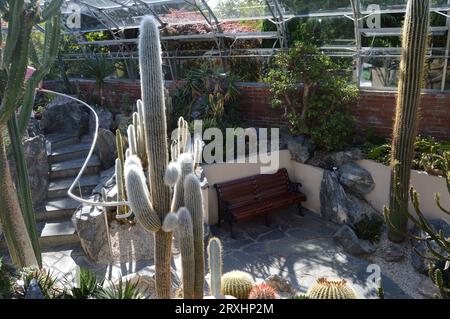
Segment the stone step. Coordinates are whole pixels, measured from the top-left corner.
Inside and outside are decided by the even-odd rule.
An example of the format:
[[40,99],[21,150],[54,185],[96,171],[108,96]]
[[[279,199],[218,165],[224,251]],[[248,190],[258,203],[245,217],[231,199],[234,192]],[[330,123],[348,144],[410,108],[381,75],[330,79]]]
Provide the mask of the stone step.
[[54,133],[56,134],[50,134],[46,135],[46,139],[51,142],[52,149],[55,149],[63,147],[70,145],[79,143],[79,139],[78,136],[71,134],[60,134]]
[[36,221],[46,221],[65,220],[70,219],[75,211],[81,204],[78,202],[68,197],[60,198],[50,200],[46,202],[44,210],[38,211],[36,213]]
[[80,144],[73,144],[58,148],[52,148],[52,153],[50,156],[50,162],[53,163],[66,161],[78,159],[87,157],[92,144],[84,143]]
[[[72,184],[75,178],[66,178],[64,179],[56,179],[50,182],[48,187],[47,198],[51,199],[68,196],[67,193],[69,188]],[[89,195],[92,191],[100,182],[100,177],[97,175],[93,175],[89,176],[85,176],[81,177],[80,182],[79,180],[81,190],[83,195]],[[79,195],[79,189],[78,184],[72,193]]]
[[50,222],[39,222],[37,225],[39,237],[39,241],[42,247],[49,246],[56,246],[75,243],[79,243],[79,238],[73,225],[71,220],[66,221]]
[[[85,161],[85,157],[73,160],[56,163],[51,164],[50,173],[50,180],[59,179],[65,178],[76,177],[79,172]],[[100,162],[99,158],[95,155],[93,155],[90,160],[83,175],[94,175],[99,173],[100,169]]]

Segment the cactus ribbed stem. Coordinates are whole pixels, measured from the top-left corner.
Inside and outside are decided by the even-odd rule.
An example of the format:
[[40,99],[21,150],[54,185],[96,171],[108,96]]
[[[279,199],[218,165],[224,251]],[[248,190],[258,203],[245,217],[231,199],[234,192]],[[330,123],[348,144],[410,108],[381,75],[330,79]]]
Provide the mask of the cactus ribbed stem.
[[396,242],[404,241],[407,228],[407,215],[411,166],[414,154],[414,144],[417,134],[420,97],[428,35],[430,0],[410,0],[408,1],[403,31],[403,40],[397,103],[395,123],[393,131],[391,166],[392,166],[390,200],[390,220],[395,228],[389,228],[389,240]]
[[10,255],[15,266],[19,268],[38,265],[36,257],[34,253],[31,241],[26,229],[25,222],[20,207],[16,192],[7,160],[6,149],[3,138],[4,127],[0,125],[0,185],[1,189],[0,196],[0,220]]
[[176,212],[180,208],[184,206],[184,181],[186,177],[193,172],[193,159],[191,153],[185,153],[180,155],[178,159],[181,171],[181,175],[175,185],[174,189],[174,193],[172,201],[171,210],[172,212]]
[[133,155],[126,159],[124,175],[127,192],[131,208],[141,226],[145,229],[151,232],[156,232],[160,230],[161,226],[161,221],[155,211],[149,199],[149,193],[146,184],[145,177],[140,160],[137,156]]
[[355,291],[349,286],[345,280],[336,281],[328,280],[325,278],[320,278],[312,285],[308,291],[308,297],[311,299],[357,299]]
[[[164,180],[165,173],[169,158],[168,153],[166,112],[165,108],[164,89],[162,67],[160,37],[156,21],[151,16],[147,16],[142,19],[140,27],[139,44],[139,60],[141,79],[142,102],[144,114],[145,140],[148,165],[148,181],[150,192],[150,201],[159,217],[160,222],[164,220],[165,215],[169,213],[171,200],[171,191],[169,186],[165,185]],[[156,282],[157,297],[161,299],[169,299],[171,294],[171,267],[170,263],[171,257],[172,235],[161,230],[155,233],[155,252]]]
[[217,238],[211,238],[208,245],[208,260],[210,276],[210,294],[215,297],[220,296],[221,292],[222,263],[222,246],[220,240]]
[[129,147],[133,155],[138,155],[136,140],[135,129],[134,125],[129,125],[128,127],[127,134]]
[[[185,299],[194,299],[195,295],[195,287],[196,261],[194,251],[193,221],[192,220],[191,214],[186,208],[182,207],[178,212],[178,227],[180,239],[180,251],[182,259],[182,265],[183,297]],[[202,293],[203,295],[203,288]]]
[[250,292],[252,289],[254,284],[251,276],[247,273],[240,271],[232,271],[223,275],[221,280],[222,290],[222,295],[229,295],[233,296],[238,299],[248,299]]
[[191,214],[193,223],[193,240],[195,256],[195,284],[194,293],[195,299],[203,299],[204,283],[205,270],[204,269],[204,229],[203,218],[204,214],[202,193],[199,179],[192,173],[187,175],[184,182],[184,200],[185,206]]

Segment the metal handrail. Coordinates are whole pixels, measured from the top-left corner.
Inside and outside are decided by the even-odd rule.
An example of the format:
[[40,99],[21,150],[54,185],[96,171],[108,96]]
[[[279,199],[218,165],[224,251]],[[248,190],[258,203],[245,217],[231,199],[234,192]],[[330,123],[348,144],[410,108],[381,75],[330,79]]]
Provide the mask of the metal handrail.
[[[78,184],[81,177],[86,169],[89,162],[94,152],[97,140],[99,127],[99,121],[98,116],[93,107],[86,103],[78,99],[68,95],[50,90],[40,88],[38,91],[46,93],[53,94],[64,97],[80,103],[85,106],[94,114],[95,120],[95,128],[93,140],[92,144],[86,159],[80,171],[71,185],[68,191],[68,196],[73,199],[80,203],[93,206],[104,207],[129,206],[129,202],[125,201],[117,202],[110,202],[86,200],[73,194],[73,190]],[[82,196],[81,193],[80,191],[80,196]]]

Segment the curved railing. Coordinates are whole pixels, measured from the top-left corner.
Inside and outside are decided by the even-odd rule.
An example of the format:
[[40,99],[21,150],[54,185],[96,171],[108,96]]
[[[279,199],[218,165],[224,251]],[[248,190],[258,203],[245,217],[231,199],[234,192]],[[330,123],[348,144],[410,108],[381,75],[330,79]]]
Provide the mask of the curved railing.
[[80,171],[76,177],[74,181],[69,188],[68,192],[68,196],[73,199],[81,203],[86,205],[106,207],[127,206],[130,204],[127,201],[117,202],[94,201],[85,199],[84,198],[76,196],[73,192],[77,185],[80,190],[80,196],[82,196],[81,187],[79,181],[87,167],[90,160],[94,152],[98,136],[99,125],[99,121],[97,113],[96,114],[95,109],[88,104],[78,99],[68,95],[50,90],[44,89],[38,89],[38,91],[42,92],[56,95],[68,98],[81,104],[88,108],[94,115],[95,119],[95,129],[92,144],[85,161]]

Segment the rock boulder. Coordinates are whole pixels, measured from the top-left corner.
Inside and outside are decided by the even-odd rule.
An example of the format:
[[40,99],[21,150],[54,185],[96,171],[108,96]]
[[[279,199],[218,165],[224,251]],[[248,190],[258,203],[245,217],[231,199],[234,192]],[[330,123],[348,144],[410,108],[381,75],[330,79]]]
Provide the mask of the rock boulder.
[[375,184],[370,172],[352,162],[351,163],[347,163],[339,167],[339,171],[340,175],[339,180],[340,184],[344,186],[346,190],[358,195],[365,195],[373,191],[375,187]]
[[57,96],[46,106],[40,123],[40,127],[44,134],[59,133],[72,134],[80,136],[88,132],[89,124],[89,113],[85,111],[83,105],[67,98]]
[[296,136],[288,138],[288,148],[291,154],[293,159],[301,163],[306,163],[312,156],[316,147],[312,140],[304,135]]

